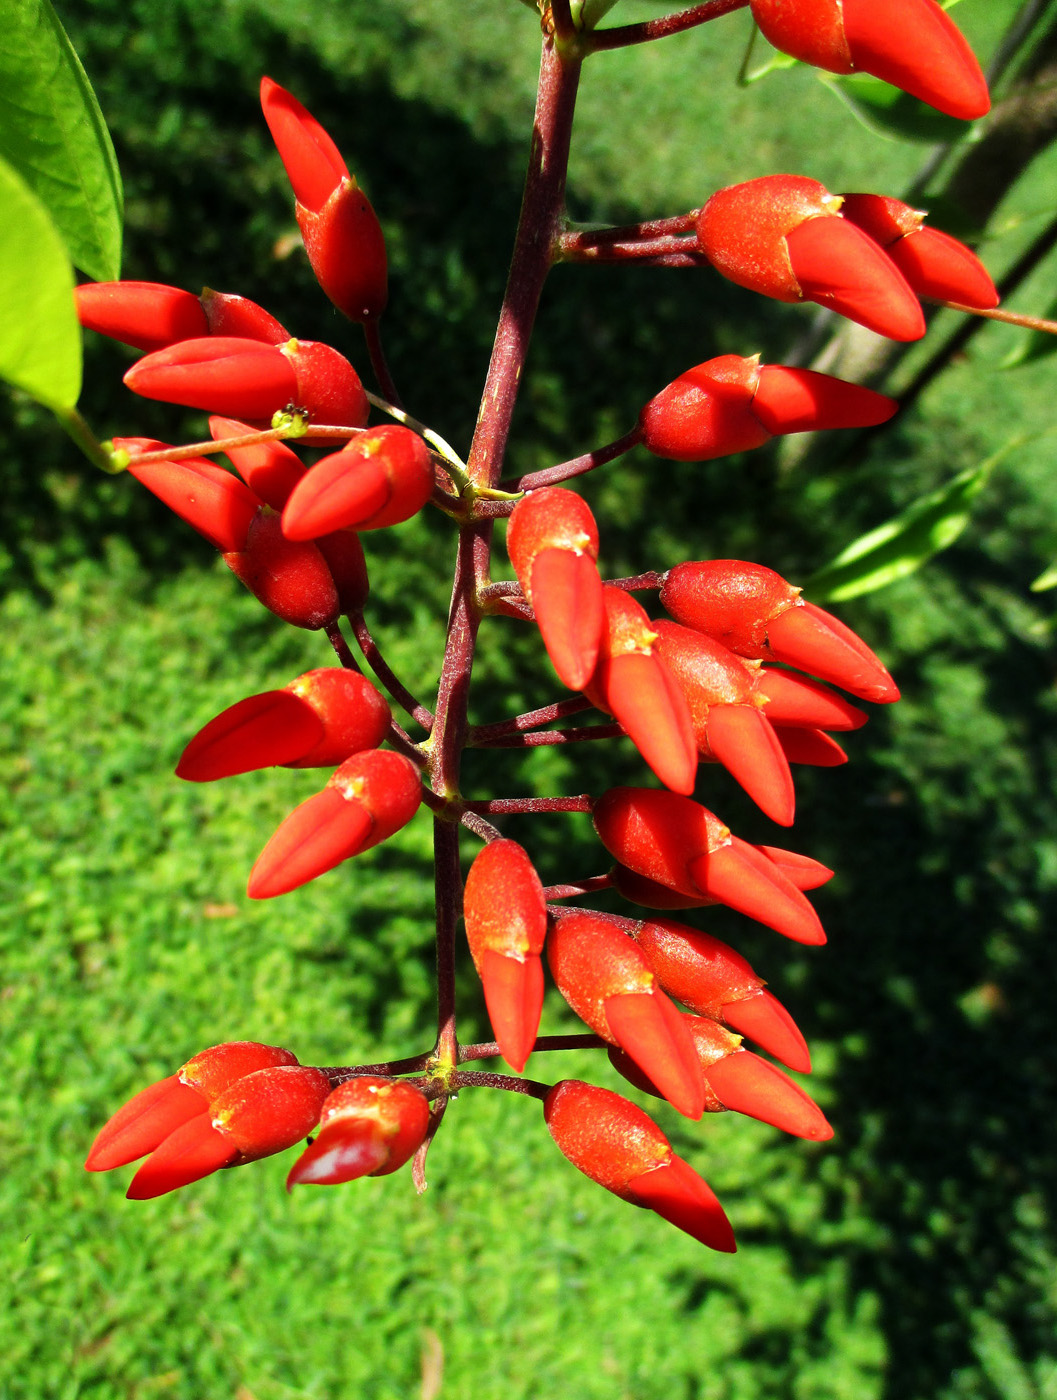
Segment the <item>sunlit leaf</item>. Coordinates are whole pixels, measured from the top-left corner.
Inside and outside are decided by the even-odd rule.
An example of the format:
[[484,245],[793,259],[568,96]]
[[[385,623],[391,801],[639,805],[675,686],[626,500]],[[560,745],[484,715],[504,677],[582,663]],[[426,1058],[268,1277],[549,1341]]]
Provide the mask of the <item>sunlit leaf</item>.
[[1031,591],[1036,592],[1045,591],[1057,586],[1057,560],[1041,573],[1030,585]]
[[47,211],[16,172],[0,160],[0,376],[52,408],[71,408],[77,401],[81,383],[81,334],[73,303],[73,271],[62,240]]
[[4,35],[0,50],[0,154],[22,177],[49,212],[76,266],[93,279],[112,280],[120,275],[122,208],[121,183],[112,144],[94,92],[49,0],[0,0],[0,23]]
[[820,80],[843,101],[862,124],[876,134],[888,139],[935,144],[945,144],[962,139],[970,129],[970,124],[939,112],[916,98],[869,74],[856,73],[848,75],[819,74]]
[[1025,438],[1018,436],[980,466],[963,471],[942,487],[919,498],[898,515],[854,541],[808,580],[804,591],[815,601],[839,601],[878,590],[914,572],[937,553],[951,545],[968,525],[973,503],[986,485],[995,465]]

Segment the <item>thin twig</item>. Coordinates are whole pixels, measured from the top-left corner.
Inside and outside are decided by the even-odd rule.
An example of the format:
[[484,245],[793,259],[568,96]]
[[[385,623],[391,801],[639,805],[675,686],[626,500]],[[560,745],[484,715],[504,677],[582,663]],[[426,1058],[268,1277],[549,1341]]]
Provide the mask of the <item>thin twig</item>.
[[1023,313],[1018,313],[999,307],[987,309],[975,308],[949,301],[940,301],[939,304],[949,309],[969,315],[977,316],[1013,325],[1041,333],[1057,335],[1057,321],[1047,319]]
[[450,1077],[450,1088],[456,1093],[462,1088],[479,1086],[529,1095],[542,1101],[546,1098],[553,1086],[535,1080],[488,1072],[456,1070]]
[[555,484],[589,472],[618,458],[637,444],[642,438],[642,429],[637,425],[632,430],[612,442],[576,458],[536,472],[528,473],[502,484],[511,491],[520,490],[526,492]]
[[427,733],[431,732],[434,722],[434,716],[426,707],[422,706],[398,679],[385,661],[361,613],[349,618],[360,649],[371,668],[393,698]]
[[612,874],[606,873],[577,883],[557,885],[544,888],[543,892],[547,902],[579,897],[599,891],[612,888],[613,884]]
[[624,737],[626,731],[618,724],[588,726],[561,730],[540,730],[503,736],[486,742],[476,742],[473,746],[478,748],[511,749],[540,746],[548,746]]
[[591,702],[583,696],[575,696],[541,708],[523,713],[506,720],[483,726],[472,726],[469,731],[469,743],[478,746],[489,743],[492,739],[537,728],[591,708]]
[[695,209],[681,215],[620,226],[606,226],[595,228],[568,228],[560,234],[559,247],[574,249],[594,247],[613,242],[626,243],[688,233],[694,229],[701,209]]
[[363,327],[368,353],[374,373],[385,399],[398,408],[402,409],[403,405],[390,371],[382,343],[379,317],[373,317],[363,322]]
[[602,51],[647,42],[685,31],[745,7],[750,0],[706,0],[683,11],[648,21],[596,31],[590,37],[589,52]]
[[640,261],[649,265],[656,265],[656,259],[678,254],[694,255],[705,266],[709,265],[709,260],[699,253],[696,237],[692,234],[679,234],[621,242],[615,241],[598,244],[583,244],[564,235],[559,242],[559,257],[564,262],[605,264]]
[[[607,1044],[599,1036],[588,1033],[545,1036],[538,1037],[534,1043],[532,1053],[603,1047]],[[497,1042],[491,1042],[464,1046],[460,1046],[460,1063],[501,1056],[502,1052]]]
[[431,1059],[433,1052],[429,1051],[412,1057],[375,1063],[332,1067],[320,1067],[320,1071],[328,1077],[334,1086],[349,1079],[362,1076],[392,1077],[424,1071]]
[[489,815],[553,813],[558,812],[577,812],[584,813],[592,811],[595,801],[588,793],[574,796],[558,796],[546,798],[499,798],[465,802],[466,811]]
[[449,1100],[446,1095],[436,1100],[431,1106],[429,1122],[425,1138],[415,1154],[412,1164],[412,1178],[417,1194],[424,1194],[428,1184],[425,1175],[425,1165],[428,1152],[446,1110]]

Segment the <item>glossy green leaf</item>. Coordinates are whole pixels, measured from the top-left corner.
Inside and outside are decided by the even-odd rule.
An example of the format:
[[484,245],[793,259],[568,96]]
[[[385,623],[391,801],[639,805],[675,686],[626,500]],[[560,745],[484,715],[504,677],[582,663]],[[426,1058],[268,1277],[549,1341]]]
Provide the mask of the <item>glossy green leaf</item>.
[[62,240],[46,209],[14,170],[0,160],[0,376],[53,409],[69,409],[77,402],[81,383],[81,334],[73,303],[73,271]]
[[921,497],[895,517],[857,539],[807,581],[804,591],[814,602],[840,601],[878,590],[910,574],[957,539],[969,521],[973,503],[984,488],[997,462],[1025,440],[1019,436],[982,464],[958,474],[945,486]]
[[52,216],[75,265],[91,278],[113,281],[120,275],[122,214],[123,209],[120,177],[110,137],[90,83],[49,0],[0,0],[0,21],[4,37],[0,50],[0,155],[20,174]]
[[937,111],[914,97],[869,74],[856,73],[848,75],[819,74],[820,81],[840,98],[867,129],[887,139],[934,144],[945,144],[960,140],[970,129],[970,124]]

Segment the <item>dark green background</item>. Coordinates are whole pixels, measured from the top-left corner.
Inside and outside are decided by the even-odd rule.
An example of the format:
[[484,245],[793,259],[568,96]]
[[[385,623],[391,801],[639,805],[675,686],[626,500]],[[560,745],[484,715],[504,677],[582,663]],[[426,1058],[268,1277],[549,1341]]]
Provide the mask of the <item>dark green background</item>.
[[[282,1160],[219,1176],[155,1203],[125,1203],[126,1172],[88,1177],[80,1165],[97,1128],[124,1099],[207,1044],[235,1037],[283,1043],[316,1064],[413,1053],[431,1042],[431,891],[425,818],[373,855],[264,906],[244,899],[247,869],[283,813],[318,787],[318,775],[280,771],[194,788],[170,776],[185,739],[223,706],[329,660],[320,638],[285,630],[241,590],[210,550],[130,481],[95,474],[24,399],[3,411],[0,744],[8,797],[0,809],[2,1234],[5,1278],[0,1397],[280,1400],[418,1396],[421,1354],[443,1351],[445,1400],[755,1400],[1057,1398],[1053,891],[1056,881],[1051,600],[1028,587],[1057,549],[1053,438],[1040,437],[1007,458],[958,544],[913,578],[839,610],[891,663],[905,699],[848,740],[851,765],[799,773],[796,828],[779,835],[720,772],[706,772],[699,793],[746,837],[806,850],[839,871],[816,901],[832,940],[825,950],[804,950],[724,912],[698,922],[741,948],[798,1018],[816,1051],[812,1089],[837,1129],[833,1143],[813,1147],[731,1114],[693,1126],[660,1109],[658,1120],[724,1199],[741,1252],[721,1258],[589,1184],[557,1156],[531,1099],[467,1091],[451,1109],[430,1159],[430,1192],[416,1200],[408,1174],[285,1198]],[[330,340],[364,363],[356,337],[319,294],[298,249],[288,191],[256,106],[261,72],[296,91],[333,133],[377,207],[393,253],[390,354],[410,407],[461,448],[469,442],[516,216],[539,46],[533,14],[514,0],[229,0],[80,0],[60,7],[111,124],[129,198],[125,275],[249,294],[303,335]],[[698,467],[633,454],[583,483],[601,523],[605,566],[616,574],[708,555],[753,557],[799,581],[859,534],[1024,431],[1046,433],[1052,417],[1054,360],[1004,372],[1017,333],[989,328],[907,416],[869,446],[835,446],[797,463],[769,452]],[[749,25],[737,15],[690,36],[592,61],[585,73],[569,193],[577,217],[621,220],[687,209],[721,184],[785,168],[842,188],[904,189],[926,151],[869,136],[806,69],[740,91],[733,81]],[[686,367],[721,351],[780,357],[811,316],[745,294],[706,273],[559,268],[548,288],[515,428],[511,470],[548,465],[625,431],[648,396]],[[452,546],[448,524],[430,517],[368,539],[376,628],[393,663],[428,699],[440,658]],[[467,760],[468,793],[595,791],[645,772],[628,747],[570,759],[553,751]],[[515,622],[486,625],[473,716],[491,720],[558,694],[538,642]],[[119,384],[128,354],[92,340],[83,410],[101,434],[200,435],[200,417],[133,400]],[[1052,213],[1056,161],[1046,155],[1015,189],[981,250],[994,272],[1004,269]],[[585,818],[510,823],[551,879],[592,875],[606,864]],[[982,54],[989,54],[1015,5],[965,0],[956,14]],[[617,1082],[601,1056],[535,1059],[530,1073]],[[1052,260],[1013,300],[1027,310],[1051,301]],[[481,1028],[479,994],[463,965],[468,1034]],[[543,1029],[575,1028],[555,995]],[[657,11],[626,0],[612,20]]]

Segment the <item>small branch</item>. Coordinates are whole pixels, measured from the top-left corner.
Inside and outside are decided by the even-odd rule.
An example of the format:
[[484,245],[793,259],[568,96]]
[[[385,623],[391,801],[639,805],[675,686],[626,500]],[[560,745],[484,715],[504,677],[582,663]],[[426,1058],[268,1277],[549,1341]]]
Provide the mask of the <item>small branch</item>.
[[402,409],[402,401],[393,380],[383,348],[380,327],[380,318],[373,317],[363,322],[363,329],[371,365],[383,395],[394,406]]
[[558,256],[561,261],[580,264],[595,263],[606,264],[636,261],[649,265],[658,265],[657,260],[676,255],[686,255],[694,260],[689,264],[681,263],[676,265],[693,265],[710,266],[709,260],[699,252],[696,237],[692,235],[668,235],[651,239],[585,245],[572,241],[568,235],[562,235],[558,244]]
[[653,20],[593,32],[589,44],[589,52],[608,50],[651,41],[685,31],[745,7],[750,0],[706,0],[686,10]]
[[502,837],[501,831],[486,820],[479,814],[464,810],[460,817],[460,822],[471,832],[489,843]]
[[643,430],[637,425],[632,430],[610,443],[581,456],[540,471],[529,473],[504,484],[508,490],[530,491],[561,482],[589,472],[623,455],[641,440]]
[[467,1087],[486,1087],[529,1095],[542,1101],[546,1098],[553,1086],[529,1079],[487,1072],[457,1070],[451,1075],[450,1082],[451,1090],[456,1093],[461,1089]]
[[595,801],[588,793],[576,796],[559,796],[548,798],[501,798],[467,802],[464,807],[467,811],[490,815],[521,814],[535,814],[559,812],[591,812]]
[[333,1086],[352,1078],[363,1076],[393,1077],[405,1074],[418,1073],[425,1069],[432,1057],[432,1050],[412,1057],[376,1063],[334,1067],[319,1067],[321,1072],[329,1078]]
[[427,765],[428,760],[422,749],[411,737],[394,718],[391,718],[387,735],[387,740],[393,748],[402,753],[417,766],[424,769]]
[[434,1059],[453,1067],[457,1060],[455,957],[456,929],[462,903],[462,882],[460,869],[457,826],[439,816],[434,819],[437,995],[438,1028]]
[[602,580],[606,585],[627,591],[654,590],[662,587],[666,575],[651,571],[639,575],[620,578]]
[[620,724],[590,726],[561,730],[547,730],[513,734],[484,742],[479,741],[472,746],[479,748],[512,749],[539,746],[548,746],[624,737],[626,732]]
[[[532,1053],[587,1048],[603,1048],[607,1043],[595,1034],[576,1034],[538,1037],[534,1043]],[[497,1042],[488,1042],[460,1047],[460,1063],[483,1059],[500,1057],[502,1053]]]
[[360,668],[341,630],[339,623],[335,621],[327,625],[324,630],[335,652],[342,667],[360,673]]
[[547,902],[580,897],[599,891],[612,888],[613,882],[611,874],[607,873],[576,883],[545,887],[543,892]]
[[349,617],[358,644],[364,656],[374,673],[397,703],[428,733],[432,730],[434,719],[432,712],[422,706],[397,678],[382,656],[367,626],[362,614]]
[[570,0],[551,0],[551,17],[555,36],[561,46],[578,43],[579,37],[572,17]]
[[608,226],[596,228],[570,228],[563,231],[559,237],[559,248],[574,250],[596,247],[610,243],[626,243],[690,233],[694,230],[701,209],[695,209],[684,214],[622,226]]
[[[582,696],[576,696],[490,725],[470,727],[469,740],[471,745],[482,746],[493,739],[537,728],[591,708],[591,702]],[[507,587],[510,585],[495,585],[495,587]]]
[[948,301],[940,301],[939,305],[958,312],[1001,322],[1043,333],[1057,335],[1057,321],[1011,311],[998,307],[987,309],[974,308]]
[[446,1095],[436,1100],[431,1106],[429,1123],[425,1138],[415,1154],[412,1164],[412,1178],[417,1194],[422,1195],[428,1187],[425,1175],[425,1165],[428,1152],[446,1110],[449,1100]]
[[[296,419],[293,424],[286,423],[278,427],[216,440],[212,439],[200,442],[140,453],[136,452],[128,453],[129,460],[141,465],[183,460],[207,455],[224,453],[229,450],[285,439],[296,439],[304,435],[305,428],[303,419]],[[322,432],[342,435],[344,441],[364,430],[357,428],[327,428],[311,429],[313,433]]]

